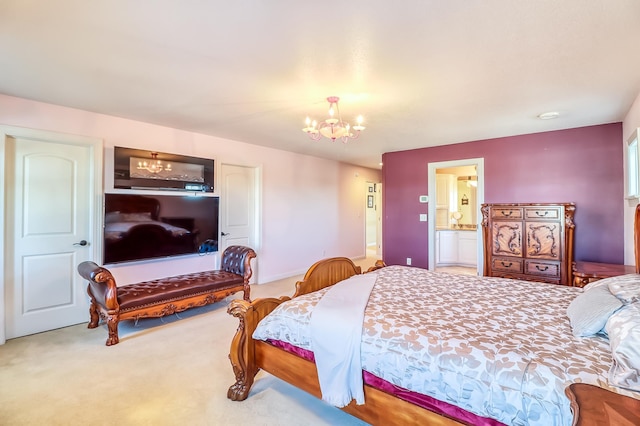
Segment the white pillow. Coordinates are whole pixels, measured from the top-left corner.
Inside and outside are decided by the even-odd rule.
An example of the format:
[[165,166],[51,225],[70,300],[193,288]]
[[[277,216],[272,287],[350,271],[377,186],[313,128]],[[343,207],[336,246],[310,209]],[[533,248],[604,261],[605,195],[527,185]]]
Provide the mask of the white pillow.
[[623,306],[622,302],[609,291],[608,286],[604,285],[599,285],[591,288],[581,293],[572,300],[567,309],[567,315],[570,319],[573,335],[577,337],[589,337],[594,335],[603,330],[610,316]]
[[583,287],[583,291],[588,291],[604,286],[608,286],[609,282],[614,278],[618,278],[616,277],[609,277],[611,278],[607,278],[598,280],[591,282]]
[[606,330],[609,335],[609,339],[613,360],[612,366],[609,373],[609,381],[612,385],[636,391],[640,391],[640,303],[627,304],[610,317],[606,325]]
[[608,278],[608,287],[611,293],[613,294],[625,304],[629,304],[637,302],[640,302],[640,274],[629,274],[621,276]]

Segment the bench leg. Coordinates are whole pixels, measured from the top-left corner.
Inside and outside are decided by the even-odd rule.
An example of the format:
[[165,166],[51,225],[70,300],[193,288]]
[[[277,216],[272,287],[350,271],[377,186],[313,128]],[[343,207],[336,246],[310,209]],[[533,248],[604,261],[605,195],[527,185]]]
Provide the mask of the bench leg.
[[89,306],[90,321],[88,325],[88,328],[92,329],[98,327],[99,321],[99,316],[97,304],[95,300],[92,295],[91,299],[90,308]]
[[119,317],[118,315],[109,314],[107,320],[108,331],[109,335],[105,345],[109,346],[119,343],[118,331]]

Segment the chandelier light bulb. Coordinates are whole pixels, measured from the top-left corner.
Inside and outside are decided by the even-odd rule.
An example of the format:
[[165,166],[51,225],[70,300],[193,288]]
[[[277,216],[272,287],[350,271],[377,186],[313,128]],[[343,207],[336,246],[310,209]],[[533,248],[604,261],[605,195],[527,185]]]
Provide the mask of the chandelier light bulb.
[[357,132],[359,132],[365,129],[365,128],[363,125],[362,127],[363,119],[362,115],[359,115],[357,119],[357,125],[353,126],[353,129]]

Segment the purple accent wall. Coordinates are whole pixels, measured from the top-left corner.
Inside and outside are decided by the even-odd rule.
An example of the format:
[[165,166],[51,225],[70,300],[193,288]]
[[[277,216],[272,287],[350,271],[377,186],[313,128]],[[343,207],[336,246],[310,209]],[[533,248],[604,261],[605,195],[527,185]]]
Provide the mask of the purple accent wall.
[[388,264],[404,264],[407,257],[411,257],[413,266],[428,268],[428,222],[419,222],[419,213],[427,213],[427,204],[419,204],[419,196],[428,193],[428,163],[484,157],[484,186],[486,203],[548,203],[572,202],[576,204],[575,225],[575,260],[623,264],[624,258],[623,214],[624,183],[623,164],[622,123],[614,123],[573,129],[469,142],[464,143],[383,154],[382,180],[383,184],[383,259]]

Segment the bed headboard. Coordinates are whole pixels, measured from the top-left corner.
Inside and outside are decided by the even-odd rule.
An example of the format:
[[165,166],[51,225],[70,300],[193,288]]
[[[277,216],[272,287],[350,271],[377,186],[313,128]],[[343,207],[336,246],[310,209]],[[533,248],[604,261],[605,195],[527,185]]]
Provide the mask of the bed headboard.
[[350,259],[343,257],[336,257],[322,260],[317,262],[309,268],[302,281],[296,282],[296,291],[293,297],[295,297],[325,288],[350,277],[361,273],[361,267],[354,264]]
[[105,213],[113,212],[128,213],[144,213],[149,212],[151,215],[151,219],[158,220],[160,209],[160,203],[156,198],[139,195],[120,194],[116,197],[110,197],[108,201],[105,201]]

